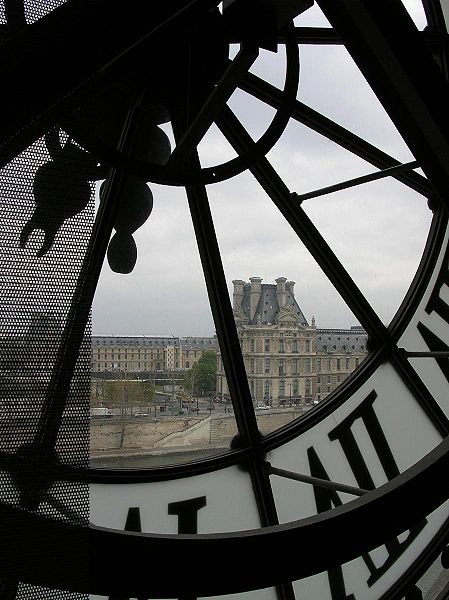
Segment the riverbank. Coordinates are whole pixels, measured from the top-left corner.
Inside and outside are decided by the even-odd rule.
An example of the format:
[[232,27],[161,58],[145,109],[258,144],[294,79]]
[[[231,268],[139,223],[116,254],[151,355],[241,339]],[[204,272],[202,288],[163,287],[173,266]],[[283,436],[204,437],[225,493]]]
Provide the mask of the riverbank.
[[[134,419],[124,422],[117,420],[99,419],[91,423],[90,434],[90,446],[92,459],[117,456],[159,455],[182,451],[213,449],[217,448],[224,449],[228,448],[231,441],[238,432],[234,415],[221,413],[207,416],[186,416],[160,420],[145,418]],[[287,408],[260,412],[256,416],[259,430],[265,435],[289,423],[302,415],[306,410],[299,408],[295,409]]]
[[145,450],[127,449],[112,452],[108,451],[98,451],[92,454],[90,458],[90,468],[107,468],[111,469],[130,468],[144,468],[172,464],[180,464],[205,458],[229,451],[229,445],[217,446],[212,447],[208,445],[206,446],[198,446],[192,447],[180,446],[163,449],[149,449]]

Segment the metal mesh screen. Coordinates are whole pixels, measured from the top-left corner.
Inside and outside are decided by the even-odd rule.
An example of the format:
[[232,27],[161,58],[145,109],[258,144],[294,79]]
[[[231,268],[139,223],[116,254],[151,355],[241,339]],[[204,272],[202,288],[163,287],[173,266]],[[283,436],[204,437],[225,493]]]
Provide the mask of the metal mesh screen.
[[[51,477],[43,484],[39,463],[48,459],[64,465],[87,468],[89,452],[90,322],[77,318],[76,304],[84,301],[77,286],[92,229],[94,209],[93,184],[87,175],[86,166],[92,167],[92,159],[69,139],[63,130],[55,129],[0,170],[0,285],[1,295],[0,328],[0,502],[87,527],[89,513],[88,483]],[[11,2],[0,5],[0,25],[7,36],[19,22],[33,23],[62,2],[48,0],[37,2]],[[46,589],[26,584],[6,576],[0,579],[0,597],[5,599],[58,598],[80,598],[85,596],[67,591]],[[47,570],[45,552],[36,550],[36,560]],[[46,422],[53,423],[53,435],[46,435]],[[0,542],[1,553],[8,551]]]
[[[81,348],[74,347],[72,351],[78,354],[74,375],[69,363],[61,357],[61,345],[68,346],[64,334],[93,221],[93,197],[89,188],[88,207],[62,223],[48,252],[37,258],[44,236],[39,226],[50,227],[65,214],[66,202],[72,201],[75,190],[68,188],[65,194],[51,195],[51,180],[46,187],[46,198],[35,198],[40,193],[34,184],[38,170],[53,163],[42,139],[0,171],[0,234],[1,238],[0,265],[0,286],[2,290],[0,325],[0,452],[4,459],[17,455],[22,456],[21,465],[0,473],[0,497],[2,501],[24,505],[24,496],[34,497],[39,512],[70,520],[88,519],[88,484],[53,481],[49,487],[43,500],[39,497],[40,491],[36,478],[36,467],[31,456],[27,459],[27,448],[49,443],[38,434],[41,412],[57,410],[48,405],[52,372],[57,369],[59,378],[66,379],[69,390],[61,423],[56,438],[56,451],[61,463],[82,467],[88,467],[90,364],[90,326],[85,332]],[[54,597],[55,592],[37,593],[36,589],[18,585],[17,598],[40,597]],[[40,215],[24,247],[20,247],[21,234],[37,211]],[[66,160],[64,166],[69,172],[78,166]],[[20,481],[11,473],[20,468]],[[71,323],[71,331],[76,330],[77,324]],[[78,327],[84,329],[84,323],[79,323]]]

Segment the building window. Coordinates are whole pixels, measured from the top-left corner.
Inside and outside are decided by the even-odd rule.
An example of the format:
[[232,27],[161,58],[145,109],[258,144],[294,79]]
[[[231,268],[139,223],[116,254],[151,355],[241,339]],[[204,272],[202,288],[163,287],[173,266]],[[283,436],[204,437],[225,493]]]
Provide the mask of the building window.
[[298,368],[299,360],[297,359],[293,359],[292,362],[292,371],[294,374],[298,374]]
[[292,352],[293,352],[297,353],[298,351],[298,340],[293,340],[292,343]]
[[270,382],[269,380],[265,380],[264,383],[264,398],[265,400],[269,400],[270,396]]
[[321,372],[321,358],[317,358],[316,361],[316,368],[317,372]]
[[264,350],[265,352],[269,352],[270,350],[270,339],[265,339],[264,342]]
[[359,358],[357,358],[359,357],[355,358],[355,366],[356,368],[359,364]]
[[284,398],[285,396],[285,381],[283,380],[282,379],[279,383],[279,396],[280,398]]
[[306,340],[305,343],[305,352],[310,352],[310,340]]
[[293,396],[296,397],[299,395],[299,383],[297,379],[296,378],[293,382]]
[[255,371],[255,359],[251,358],[250,361],[250,373],[254,373]]
[[347,370],[350,368],[350,360],[351,359],[347,358],[345,360],[345,366]]
[[280,338],[278,344],[279,342],[279,353],[284,353],[285,349],[284,348],[284,339],[282,338]]
[[284,375],[285,368],[285,364],[284,359],[279,359],[279,375]]
[[331,369],[331,361],[332,360],[328,359],[326,361],[326,367],[327,371],[330,371]]
[[305,386],[305,395],[306,397],[310,397],[311,395],[311,390],[310,379],[306,379]]
[[305,372],[310,372],[311,370],[311,360],[310,358],[306,358],[305,360],[304,358],[304,368]]
[[341,368],[341,361],[342,360],[338,359],[336,361],[336,368],[338,372]]
[[270,360],[269,358],[265,358],[264,371],[265,373],[269,373],[270,371]]
[[255,350],[255,341],[252,337],[250,340],[250,352],[254,352]]

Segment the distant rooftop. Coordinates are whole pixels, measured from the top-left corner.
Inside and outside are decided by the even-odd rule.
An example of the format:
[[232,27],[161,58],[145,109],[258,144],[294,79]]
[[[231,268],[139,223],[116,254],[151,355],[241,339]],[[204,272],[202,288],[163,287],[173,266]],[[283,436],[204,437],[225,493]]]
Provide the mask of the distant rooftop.
[[117,345],[122,346],[126,345],[145,346],[156,346],[163,347],[180,344],[184,347],[191,348],[199,348],[203,349],[209,347],[211,348],[218,347],[218,341],[216,336],[193,336],[183,337],[168,335],[166,336],[160,335],[93,335],[91,337],[93,345]]
[[365,330],[360,326],[351,326],[351,329],[332,329],[328,328],[324,329],[317,329],[317,352],[350,351],[365,352],[368,336]]

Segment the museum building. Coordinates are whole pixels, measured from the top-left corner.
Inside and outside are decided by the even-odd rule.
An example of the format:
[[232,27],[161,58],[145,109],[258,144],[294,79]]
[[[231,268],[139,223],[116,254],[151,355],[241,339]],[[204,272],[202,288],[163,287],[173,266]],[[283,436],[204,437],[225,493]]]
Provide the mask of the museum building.
[[[296,300],[294,290],[295,283],[281,276],[275,280],[275,284],[263,284],[261,277],[251,277],[249,282],[233,280],[233,311],[241,346],[250,389],[254,403],[259,405],[282,406],[301,403],[311,404],[324,398],[341,384],[359,365],[366,355],[367,334],[361,326],[353,326],[349,329],[317,329],[314,316],[309,324]],[[219,353],[217,375],[217,393],[226,398],[229,392]]]

